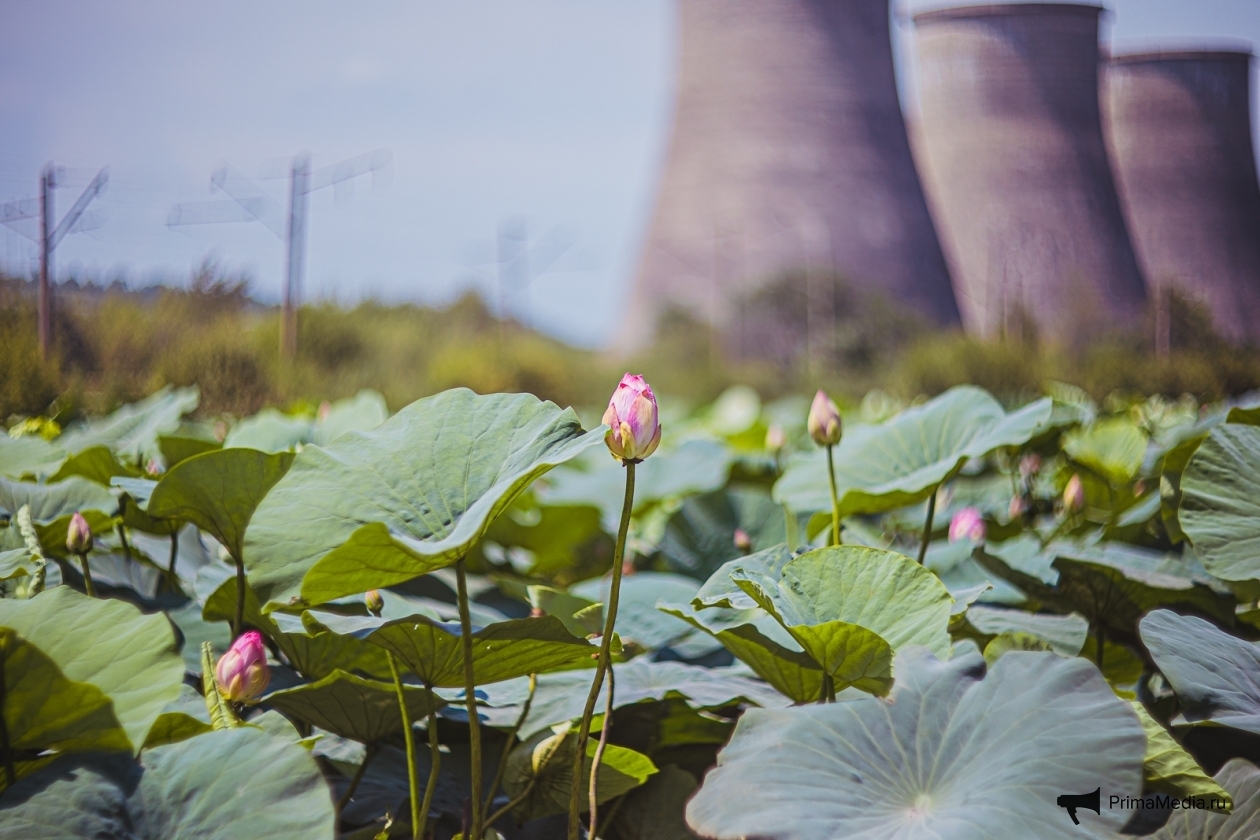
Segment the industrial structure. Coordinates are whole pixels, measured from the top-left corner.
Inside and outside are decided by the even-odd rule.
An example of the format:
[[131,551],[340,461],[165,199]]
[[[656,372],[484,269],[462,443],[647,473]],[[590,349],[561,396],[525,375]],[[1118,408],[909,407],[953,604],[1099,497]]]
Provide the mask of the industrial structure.
[[920,153],[924,166],[925,184],[950,265],[963,322],[972,335],[995,337],[1027,329],[1030,319],[1041,333],[1071,342],[1135,320],[1143,311],[1146,295],[1109,166],[1100,120],[1098,27],[1101,8],[1091,5],[1038,3],[960,7],[922,13],[914,17],[922,115]]
[[1113,56],[1105,66],[1102,99],[1109,150],[1130,233],[1152,297],[1160,302],[1171,288],[1205,305],[1219,333],[1237,342],[1260,339],[1260,189],[1253,150],[1250,111],[1250,51],[1214,50],[1141,53]]
[[958,313],[947,269],[912,158],[896,87],[890,41],[888,0],[680,0],[681,24],[677,99],[672,137],[652,223],[645,245],[622,346],[632,348],[650,339],[656,316],[668,306],[682,306],[709,320],[738,329],[735,302],[785,270],[843,277],[857,288],[878,288],[889,298],[943,324],[958,323]]

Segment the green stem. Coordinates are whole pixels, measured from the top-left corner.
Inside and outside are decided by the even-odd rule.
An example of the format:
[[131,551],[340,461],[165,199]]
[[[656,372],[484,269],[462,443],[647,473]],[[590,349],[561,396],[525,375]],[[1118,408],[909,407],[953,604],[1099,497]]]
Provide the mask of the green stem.
[[168,571],[168,582],[173,588],[177,588],[176,567],[178,548],[178,531],[170,536],[171,545],[169,558]]
[[413,840],[420,840],[420,822],[417,818],[416,804],[419,799],[419,789],[416,770],[414,740],[409,711],[403,686],[396,660],[392,653],[386,652],[393,680],[402,722],[406,757],[408,768],[410,802],[412,809]]
[[243,632],[244,613],[246,590],[246,578],[243,563],[240,559],[234,558],[237,582],[236,590],[237,594],[233,629],[233,639],[238,638]]
[[833,452],[834,447],[829,445],[826,449],[829,481],[832,505],[833,523],[833,536],[832,545],[841,545],[841,525],[840,512],[835,475]]
[[928,499],[927,513],[917,560],[920,565],[924,564],[928,546],[931,535],[936,504],[937,488],[934,487]]
[[87,551],[79,554],[80,561],[83,575],[86,594],[91,597],[97,597],[95,586],[92,578],[87,553]]
[[349,786],[336,805],[336,813],[339,820],[341,812],[351,799],[377,749],[377,744],[367,744],[363,761],[353,776]]
[[[0,658],[0,752],[2,752],[8,788],[16,784],[16,773],[8,729],[2,713],[6,706],[7,687],[5,670],[7,663],[7,656]],[[11,635],[8,639],[14,639]],[[1,650],[0,653],[8,653]]]
[[826,704],[834,695],[834,685],[832,676],[824,672],[817,703],[820,704]]
[[116,527],[116,529],[124,555],[128,561],[133,559],[129,544],[126,537],[124,526],[120,522]]
[[218,730],[238,727],[242,724],[229,704],[220,693],[214,671],[215,664],[211,643],[207,641],[202,643],[202,686],[204,699],[213,729]]
[[499,809],[488,816],[485,822],[486,826],[491,826],[517,807],[528,797],[535,787],[537,780],[541,777],[552,758],[559,750],[565,739],[559,739],[552,748],[543,755],[537,766],[526,785],[519,794]]
[[618,536],[615,546],[612,568],[612,580],[598,662],[577,735],[569,809],[568,840],[579,840],[580,830],[580,809],[582,771],[585,755],[585,746],[594,709],[601,688],[604,675],[609,666],[611,641],[616,619],[625,547],[633,504],[635,477],[635,462],[629,462],[625,464],[626,470],[626,485]]
[[[520,730],[529,714],[536,691],[537,679],[535,674],[530,674],[529,679],[529,692],[523,705],[521,713],[506,740],[502,751],[496,773],[488,790],[483,808],[484,811],[489,812],[495,795],[502,781],[511,752],[517,740]],[[491,826],[491,822],[487,821],[486,825]]]
[[[437,701],[430,686],[426,684],[425,688],[429,707],[428,724],[431,759],[430,775],[427,781],[424,795],[419,814],[419,830],[417,836],[423,837],[427,824],[427,820],[436,788],[441,764],[441,756],[437,730]],[[417,816],[413,810],[413,823]]]
[[1100,673],[1103,669],[1104,663],[1104,655],[1105,633],[1103,625],[1100,621],[1096,626],[1096,653],[1097,663]]
[[607,696],[605,712],[601,725],[601,731],[599,741],[594,754],[590,777],[588,796],[589,806],[589,817],[588,824],[590,828],[588,833],[592,838],[596,836],[596,830],[598,826],[598,816],[597,783],[600,765],[606,747],[609,725],[613,710],[615,685],[614,672],[611,668],[607,672],[609,692]]
[[481,744],[476,700],[473,661],[473,643],[471,621],[469,612],[465,562],[462,557],[456,564],[458,599],[463,647],[465,700],[469,721],[471,772],[471,837],[478,838],[482,837],[481,804],[483,793],[482,783]]

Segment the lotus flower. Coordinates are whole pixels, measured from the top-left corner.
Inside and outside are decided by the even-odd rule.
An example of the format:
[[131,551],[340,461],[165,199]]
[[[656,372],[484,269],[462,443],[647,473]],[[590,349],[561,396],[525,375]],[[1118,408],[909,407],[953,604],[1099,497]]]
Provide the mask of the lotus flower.
[[626,373],[611,398],[602,422],[610,427],[604,439],[612,454],[624,464],[640,462],[654,452],[659,444],[661,433],[657,403],[653,393],[643,376]]
[[752,546],[752,542],[748,533],[741,529],[736,528],[733,537],[733,544],[736,549],[744,553],[748,553]]
[[787,440],[786,434],[782,427],[778,424],[771,424],[767,430],[765,440],[765,448],[772,453],[778,453],[786,446]]
[[384,602],[381,593],[377,590],[370,590],[364,594],[364,598],[365,606],[372,615],[379,616],[384,606]]
[[1012,497],[1008,509],[1009,520],[1013,521],[1024,516],[1024,515],[1029,508],[1025,500],[1022,496],[1017,495]]
[[954,542],[965,539],[978,543],[983,541],[986,533],[986,527],[980,511],[974,507],[965,507],[957,512],[952,518],[949,528],[949,541]]
[[834,446],[840,442],[842,433],[842,420],[837,406],[823,390],[819,390],[814,397],[807,419],[807,428],[812,439],[818,446]]
[[260,632],[250,631],[241,635],[219,661],[215,669],[215,678],[220,692],[227,701],[246,703],[254,701],[261,696],[269,683],[270,671],[266,659],[266,653]]
[[1073,474],[1067,483],[1063,492],[1063,501],[1065,510],[1069,512],[1075,512],[1081,510],[1084,506],[1085,498],[1083,485],[1079,474]]
[[80,512],[75,512],[72,517],[67,530],[66,547],[69,552],[78,555],[86,554],[91,548],[93,541],[93,533],[87,521]]

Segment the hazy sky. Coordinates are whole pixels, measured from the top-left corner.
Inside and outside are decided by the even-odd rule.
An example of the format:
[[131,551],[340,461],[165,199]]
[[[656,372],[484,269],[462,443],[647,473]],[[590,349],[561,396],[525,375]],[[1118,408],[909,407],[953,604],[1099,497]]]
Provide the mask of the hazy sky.
[[[283,269],[283,244],[260,223],[167,228],[171,205],[224,197],[210,191],[210,173],[224,162],[254,179],[283,205],[289,158],[310,151],[316,168],[382,147],[392,152],[392,167],[337,194],[330,188],[312,196],[306,293],[314,298],[445,301],[472,286],[495,298],[495,230],[505,220],[522,216],[541,256],[555,241],[574,243],[529,289],[508,300],[514,314],[567,339],[596,346],[610,339],[633,272],[668,134],[676,37],[673,0],[435,0],[367,3],[114,0],[107,2],[0,0],[0,202],[35,195],[40,166],[49,159],[67,168],[55,202],[63,213],[100,167],[110,166],[110,184],[93,208],[98,228],[66,237],[55,258],[56,275],[145,283],[182,282],[207,255],[254,276],[257,296],[276,300]],[[1120,47],[1208,37],[1260,40],[1260,1],[1251,0],[1112,0],[1106,29]],[[944,3],[902,0],[894,27],[904,99],[913,107],[910,12]],[[36,247],[20,235],[1,227],[0,263],[12,271],[30,271]]]

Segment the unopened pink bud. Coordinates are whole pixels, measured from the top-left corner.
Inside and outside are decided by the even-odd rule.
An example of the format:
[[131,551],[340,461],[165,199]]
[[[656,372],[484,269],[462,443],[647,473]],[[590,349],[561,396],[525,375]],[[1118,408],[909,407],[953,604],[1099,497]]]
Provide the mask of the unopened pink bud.
[[638,463],[652,454],[659,444],[661,432],[657,402],[652,390],[642,375],[634,375],[626,373],[611,398],[602,422],[610,427],[605,436],[605,442],[614,457],[625,463]]
[[820,446],[834,446],[840,442],[842,434],[842,420],[837,406],[823,390],[819,390],[814,397],[807,419],[807,429],[813,441]]
[[767,430],[765,441],[765,448],[772,453],[777,453],[783,449],[787,442],[787,438],[786,434],[781,426],[777,424],[771,424]]
[[1085,496],[1082,480],[1078,474],[1073,474],[1067,483],[1063,492],[1063,501],[1065,510],[1069,512],[1077,512],[1084,508]]
[[1027,509],[1027,504],[1022,496],[1013,496],[1010,502],[1008,510],[1008,515],[1011,520],[1017,519],[1023,516]]
[[269,682],[270,672],[266,659],[266,652],[260,632],[248,631],[240,636],[219,661],[215,669],[215,678],[221,695],[230,702],[248,703],[257,700],[265,690]]
[[147,463],[145,469],[146,475],[155,476],[162,472],[162,468],[159,462],[156,459],[152,458]]
[[742,552],[747,553],[751,548],[752,544],[750,536],[746,532],[741,529],[736,529],[733,536],[733,543],[735,548]]
[[383,595],[377,590],[371,590],[364,594],[365,605],[369,612],[378,617],[384,606]]
[[949,541],[954,542],[965,539],[969,539],[973,542],[982,542],[986,534],[986,527],[980,511],[974,507],[965,507],[956,513],[951,521],[949,529]]
[[67,530],[66,545],[68,551],[74,554],[82,555],[90,551],[93,543],[93,533],[87,521],[80,512],[75,512],[72,517]]

